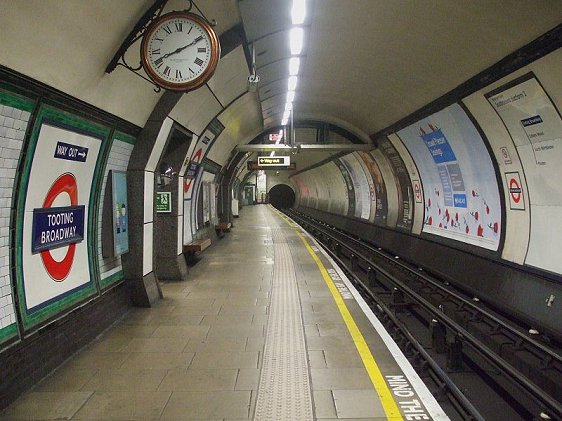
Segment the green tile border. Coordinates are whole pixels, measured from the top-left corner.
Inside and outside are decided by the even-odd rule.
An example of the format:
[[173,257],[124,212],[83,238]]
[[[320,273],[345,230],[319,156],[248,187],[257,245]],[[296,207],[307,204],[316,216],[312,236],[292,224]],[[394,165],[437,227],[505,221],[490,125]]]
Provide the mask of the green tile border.
[[[36,106],[36,100],[0,88],[0,105],[7,106],[26,112],[32,113]],[[0,349],[5,345],[11,342],[12,339],[19,340],[18,322],[16,317],[16,321],[5,327],[0,329]],[[17,315],[17,292],[14,286],[13,272],[9,272],[10,283],[12,308]],[[26,132],[32,124],[32,121],[28,120],[26,124]],[[9,245],[10,249],[15,249],[15,246],[10,240]],[[14,195],[12,198],[12,203],[14,203],[18,196]]]
[[10,93],[0,90],[0,104],[10,106],[18,109],[23,111],[32,112],[35,107],[35,101],[24,97],[18,96],[20,95]]
[[124,272],[121,270],[103,279],[101,279],[100,284],[101,288],[105,290],[106,289],[110,286],[116,285],[119,283],[124,280]]
[[17,325],[15,322],[5,327],[0,329],[0,345],[4,342],[13,337],[17,335]]
[[113,140],[117,140],[133,145],[135,145],[136,141],[136,138],[130,135],[117,131],[115,131],[113,138]]

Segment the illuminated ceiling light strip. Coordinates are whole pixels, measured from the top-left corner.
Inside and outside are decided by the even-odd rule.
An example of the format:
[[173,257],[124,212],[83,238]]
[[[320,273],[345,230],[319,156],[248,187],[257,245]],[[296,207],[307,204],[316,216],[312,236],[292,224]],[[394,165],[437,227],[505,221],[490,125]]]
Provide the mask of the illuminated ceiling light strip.
[[293,25],[299,25],[303,23],[305,19],[306,15],[306,9],[305,0],[293,0],[293,3],[291,11],[292,21]]
[[304,31],[303,28],[295,27],[290,30],[290,45],[291,55],[298,55],[301,53],[303,46]]
[[298,75],[299,70],[300,66],[300,58],[298,57],[291,57],[289,63],[289,72],[290,76],[293,76]]
[[296,89],[297,84],[298,80],[297,76],[290,76],[288,80],[288,91],[295,91]]
[[289,91],[287,94],[287,103],[292,103],[294,101],[295,95],[295,91]]
[[288,117],[287,119],[283,119],[281,123],[282,126],[286,126],[288,122]]

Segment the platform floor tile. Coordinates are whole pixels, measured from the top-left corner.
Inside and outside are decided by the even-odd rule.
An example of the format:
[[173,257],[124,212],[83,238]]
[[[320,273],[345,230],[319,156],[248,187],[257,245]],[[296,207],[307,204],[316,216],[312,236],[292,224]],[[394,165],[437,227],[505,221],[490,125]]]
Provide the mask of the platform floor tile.
[[78,411],[91,396],[93,392],[32,392],[26,394],[21,397],[3,413],[0,419],[5,420],[26,420],[33,419],[37,420],[54,419],[69,419]]
[[196,392],[174,392],[171,397],[165,408],[161,418],[163,420],[176,420],[218,419],[233,418],[248,419],[251,405],[251,392],[247,391],[219,391],[214,393]]
[[159,419],[163,410],[170,398],[171,392],[165,392],[161,391],[153,392],[141,392],[120,391],[116,392],[95,392],[73,418],[79,420],[122,420],[126,419],[143,420],[152,420]]

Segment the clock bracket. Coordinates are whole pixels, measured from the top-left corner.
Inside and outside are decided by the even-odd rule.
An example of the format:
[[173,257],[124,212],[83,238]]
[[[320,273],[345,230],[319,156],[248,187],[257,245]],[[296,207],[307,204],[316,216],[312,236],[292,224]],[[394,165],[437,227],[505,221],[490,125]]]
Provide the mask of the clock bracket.
[[[105,72],[109,74],[115,70],[118,66],[122,66],[148,82],[155,86],[154,91],[158,93],[163,89],[149,78],[143,74],[141,61],[139,56],[138,65],[130,65],[127,61],[127,53],[132,45],[136,44],[144,35],[147,29],[156,19],[160,17],[169,0],[156,0],[152,6],[148,9],[136,24],[125,39],[107,66]],[[192,8],[196,10],[198,15],[202,17],[212,27],[216,26],[216,21],[208,19],[198,7],[194,0],[185,0],[188,6],[183,10],[186,12],[192,12]]]

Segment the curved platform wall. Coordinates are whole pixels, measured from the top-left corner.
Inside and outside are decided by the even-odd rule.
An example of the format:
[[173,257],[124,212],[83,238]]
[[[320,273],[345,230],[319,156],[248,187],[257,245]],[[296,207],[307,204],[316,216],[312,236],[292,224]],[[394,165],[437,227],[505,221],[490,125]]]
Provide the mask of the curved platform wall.
[[[562,99],[559,76],[562,72],[562,53],[559,49],[510,75],[383,138],[375,139],[378,149],[369,154],[353,153],[338,161],[343,162],[362,159],[366,165],[346,165],[346,171],[339,172],[340,184],[347,187],[349,198],[352,181],[354,202],[348,205],[356,210],[351,213],[321,205],[332,197],[327,193],[335,185],[329,163],[296,176],[298,191],[297,208],[357,232],[370,232],[368,239],[458,283],[471,292],[499,304],[512,313],[517,313],[529,321],[561,336],[558,320],[562,315],[560,300],[562,267],[560,239],[562,235],[562,184],[562,121],[560,114]],[[379,217],[361,209],[370,201],[379,210]]]

